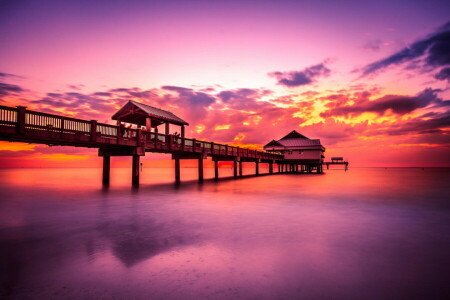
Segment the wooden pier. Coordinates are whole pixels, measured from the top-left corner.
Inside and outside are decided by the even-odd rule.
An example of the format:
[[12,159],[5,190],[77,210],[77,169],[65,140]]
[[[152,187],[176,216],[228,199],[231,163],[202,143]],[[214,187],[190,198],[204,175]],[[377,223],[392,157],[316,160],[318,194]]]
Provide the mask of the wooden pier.
[[[90,121],[29,110],[22,106],[14,107],[0,106],[0,139],[5,141],[44,144],[54,146],[69,146],[93,148],[99,148],[98,153],[103,159],[103,174],[102,179],[103,183],[108,184],[110,180],[110,164],[111,156],[132,156],[132,184],[139,184],[140,170],[140,158],[147,152],[167,153],[171,155],[175,163],[175,181],[179,183],[181,179],[180,170],[180,160],[185,159],[198,160],[198,180],[203,181],[203,160],[210,156],[214,163],[215,179],[219,179],[219,161],[225,161],[233,162],[234,178],[242,177],[243,162],[253,162],[255,166],[255,175],[259,175],[259,163],[269,163],[269,175],[274,173],[273,165],[278,163],[278,173],[307,172],[305,173],[322,172],[321,167],[311,167],[286,160],[283,155],[237,147],[184,137],[184,127],[182,127],[183,137],[137,129],[126,129],[125,135],[122,127],[118,126],[100,123],[95,120]],[[166,133],[169,126],[166,125]]]
[[349,162],[348,161],[344,161],[343,157],[332,157],[330,162],[325,162],[322,164],[326,165],[328,171],[330,165],[344,165],[344,170],[347,171],[348,169]]

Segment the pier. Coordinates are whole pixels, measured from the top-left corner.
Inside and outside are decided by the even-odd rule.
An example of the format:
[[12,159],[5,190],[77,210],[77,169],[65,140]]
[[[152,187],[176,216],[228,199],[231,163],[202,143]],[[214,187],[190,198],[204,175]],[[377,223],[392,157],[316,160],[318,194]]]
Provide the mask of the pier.
[[330,165],[344,165],[344,170],[347,171],[348,169],[349,162],[348,161],[344,161],[343,157],[333,157],[332,156],[331,161],[327,162],[323,162],[324,166],[325,164],[328,171]]
[[[140,172],[140,157],[149,152],[170,154],[174,161],[175,175],[175,182],[179,183],[181,179],[181,159],[197,160],[198,170],[198,180],[202,182],[204,178],[203,171],[204,159],[211,157],[214,164],[214,179],[219,180],[219,161],[233,162],[233,178],[243,178],[243,162],[250,162],[255,164],[255,175],[259,175],[260,163],[267,163],[269,167],[269,174],[274,174],[274,164],[278,165],[278,173],[322,173],[322,163],[308,163],[285,158],[284,154],[280,153],[254,150],[185,137],[185,130],[184,126],[188,124],[169,112],[135,102],[130,101],[114,115],[113,119],[118,121],[118,125],[100,123],[95,120],[86,120],[29,110],[23,106],[12,107],[0,106],[0,140],[12,142],[18,142],[42,144],[53,146],[68,146],[92,148],[97,148],[99,156],[103,158],[102,182],[107,185],[110,181],[111,156],[127,156],[131,157],[132,176],[131,180],[134,185],[139,184]],[[180,126],[180,135],[169,134],[169,124]],[[125,128],[122,122],[137,124],[139,129]],[[334,161],[324,163],[328,168],[330,164],[345,164],[347,170],[348,162]],[[159,133],[157,128],[161,125],[165,125],[165,133]]]

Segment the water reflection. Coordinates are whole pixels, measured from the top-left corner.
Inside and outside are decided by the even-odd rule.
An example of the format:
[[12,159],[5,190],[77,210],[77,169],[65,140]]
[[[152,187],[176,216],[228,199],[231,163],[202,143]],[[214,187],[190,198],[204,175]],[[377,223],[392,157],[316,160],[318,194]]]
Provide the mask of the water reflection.
[[239,180],[223,180],[216,182],[208,178],[202,185],[196,182],[196,170],[181,170],[185,180],[176,189],[173,184],[171,170],[147,170],[139,190],[131,189],[127,170],[113,170],[114,179],[108,189],[100,186],[98,170],[84,170],[82,174],[69,170],[0,170],[0,223],[1,295],[15,299],[34,298],[179,299],[193,298],[236,299],[283,299],[302,298],[365,299],[434,298],[448,291],[450,236],[448,169],[353,169],[348,172],[330,171],[325,175],[284,175],[249,177]]

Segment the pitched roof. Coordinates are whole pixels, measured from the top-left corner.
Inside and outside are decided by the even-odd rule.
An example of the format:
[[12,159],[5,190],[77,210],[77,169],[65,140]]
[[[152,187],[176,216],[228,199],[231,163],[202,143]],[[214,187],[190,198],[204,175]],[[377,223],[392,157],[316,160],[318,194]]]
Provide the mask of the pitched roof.
[[310,139],[294,130],[293,130],[281,139],[277,141],[273,140],[264,146],[264,148],[277,147],[282,147],[286,148],[291,147],[304,147],[307,149],[315,149],[319,148],[321,149],[325,149],[321,144],[320,139]]
[[272,147],[270,146],[274,147],[279,146],[283,146],[281,143],[275,140],[272,140],[272,141],[265,145],[264,147]]
[[292,138],[288,139],[283,139],[278,141],[282,146],[287,147],[293,147],[302,146],[306,147],[313,146],[321,146],[320,139],[314,139],[314,140],[302,138]]
[[[145,119],[147,116],[152,118],[152,122],[161,123],[168,123],[180,125],[189,125],[188,123],[174,114],[169,111],[164,110],[148,105],[130,100],[129,100],[122,108],[111,117],[114,121],[119,119],[126,122],[138,124],[145,125]],[[132,108],[135,107],[139,110],[136,114],[136,111]]]
[[175,115],[172,112],[164,110],[151,106],[141,103],[130,100],[129,102],[130,102],[138,107],[151,116],[157,117],[158,118],[165,119],[168,121],[172,121],[176,123],[184,123],[182,124],[188,125],[188,123]]
[[305,136],[301,134],[294,130],[292,131],[288,134],[279,140],[282,141],[280,140],[291,139],[310,139]]

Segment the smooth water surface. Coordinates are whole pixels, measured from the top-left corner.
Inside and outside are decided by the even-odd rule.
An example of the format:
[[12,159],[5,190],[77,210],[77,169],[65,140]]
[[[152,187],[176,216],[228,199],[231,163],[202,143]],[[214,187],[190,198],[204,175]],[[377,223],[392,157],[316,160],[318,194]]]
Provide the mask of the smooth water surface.
[[[305,175],[283,174],[197,183],[195,169],[182,169],[182,185],[174,186],[172,169],[144,169],[140,189],[131,189],[129,169],[112,169],[112,183],[108,188],[100,186],[100,169],[0,169],[0,297],[15,299],[443,299],[450,290],[450,169],[392,168],[353,168],[348,172],[331,170],[322,175]],[[220,169],[221,176],[231,176],[231,169]],[[211,177],[211,168],[205,171]],[[246,169],[248,175],[254,170]]]

